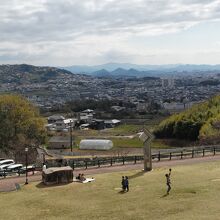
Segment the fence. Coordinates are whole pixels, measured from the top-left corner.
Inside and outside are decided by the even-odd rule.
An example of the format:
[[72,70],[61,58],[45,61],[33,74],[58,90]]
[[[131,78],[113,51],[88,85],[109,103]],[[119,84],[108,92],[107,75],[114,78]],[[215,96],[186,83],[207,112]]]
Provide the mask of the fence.
[[[17,176],[21,176],[22,174],[26,174],[26,169],[22,168],[19,169],[14,171],[8,171],[7,169],[3,170],[0,171],[0,178],[6,178],[8,176],[15,176],[13,175]],[[35,168],[29,168],[28,167],[27,172],[32,172],[32,176],[33,174],[34,176]]]
[[[112,166],[130,164],[137,164],[142,162],[144,158],[143,155],[133,155],[131,156],[126,156],[108,157],[78,158],[65,160],[61,159],[58,160],[54,159],[46,161],[48,167],[61,166],[67,165],[72,166],[73,170],[78,169],[98,168],[106,166]],[[157,153],[152,154],[152,160],[156,162],[167,160],[178,159],[182,160],[183,159],[200,157],[220,155],[220,146],[213,146],[211,147],[201,147],[189,149],[180,149],[171,151],[169,150],[162,152],[160,151]],[[26,170],[22,169],[17,171],[10,171],[4,170],[0,171],[0,178],[12,175],[18,175],[25,174]],[[34,175],[35,168],[29,169],[28,168],[28,172],[32,171]],[[37,168],[38,170],[42,168]]]
[[[71,166],[74,169],[81,168],[87,169],[91,167],[93,168],[97,167],[98,168],[105,166],[123,165],[128,164],[135,164],[140,163],[144,160],[143,155],[137,155],[133,156],[129,156],[107,157],[85,158],[70,159],[66,160],[64,165],[64,160],[60,159],[61,160],[48,160],[47,162],[47,166],[49,167],[67,165]],[[188,149],[171,151],[163,152],[159,152],[155,154],[152,154],[152,160],[160,162],[162,160],[183,159],[199,157],[211,156],[212,155],[214,156],[220,152],[220,146],[212,146],[214,147],[198,148]]]

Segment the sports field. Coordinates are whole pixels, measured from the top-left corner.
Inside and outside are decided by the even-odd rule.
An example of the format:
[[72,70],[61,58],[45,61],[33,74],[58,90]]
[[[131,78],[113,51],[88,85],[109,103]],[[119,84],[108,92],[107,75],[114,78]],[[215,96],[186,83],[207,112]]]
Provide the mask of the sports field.
[[[172,189],[169,196],[165,196],[166,192],[165,178],[164,175],[169,168],[159,168],[148,173],[144,173],[140,171],[130,171],[113,173],[99,174],[94,176],[96,180],[94,182],[85,184],[77,183],[51,187],[44,187],[39,182],[30,184],[22,187],[21,191],[6,193],[0,193],[0,219],[14,219],[18,220],[22,219],[80,219],[78,220],[98,219],[102,220],[109,219],[122,219],[131,220],[148,219],[152,220],[157,219],[169,220],[176,219],[188,219],[186,220],[196,219],[200,220],[205,219],[220,219],[219,205],[220,203],[220,162],[211,162],[191,165],[176,166],[172,168],[172,177],[171,175]],[[120,184],[122,175],[129,175],[130,183],[130,191],[127,193],[120,193]]]

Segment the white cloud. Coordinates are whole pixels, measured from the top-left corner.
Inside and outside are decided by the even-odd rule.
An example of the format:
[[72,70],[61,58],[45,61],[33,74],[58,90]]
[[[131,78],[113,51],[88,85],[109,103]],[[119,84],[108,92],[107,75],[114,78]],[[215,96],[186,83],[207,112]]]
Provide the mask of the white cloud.
[[135,57],[147,56],[149,55],[144,53],[137,55],[136,50],[128,44],[128,39],[142,36],[154,36],[179,32],[205,21],[213,21],[220,20],[220,0],[118,0],[64,0],[60,1],[56,0],[0,0],[0,54],[2,61],[5,54],[4,61],[11,56],[10,62],[13,62],[13,56],[17,62],[19,56],[25,62],[31,61],[38,64],[47,62],[52,65],[63,64],[69,64],[77,62],[84,62],[86,57],[89,62],[107,61],[109,54],[109,59],[131,59]]

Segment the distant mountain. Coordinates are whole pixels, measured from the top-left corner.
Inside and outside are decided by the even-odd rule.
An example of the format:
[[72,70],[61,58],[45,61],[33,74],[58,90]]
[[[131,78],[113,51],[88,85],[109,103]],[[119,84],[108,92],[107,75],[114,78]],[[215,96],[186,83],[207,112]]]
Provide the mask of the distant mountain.
[[119,75],[117,76],[124,76],[128,75],[128,70],[122,68],[118,68],[111,72],[111,75],[115,76]]
[[10,83],[14,82],[19,84],[26,83],[33,83],[44,82],[48,80],[57,78],[63,76],[68,75],[72,75],[74,74],[64,69],[60,69],[53,67],[41,67],[30,65],[25,64],[21,64],[19,65],[0,65],[0,83]]
[[117,68],[117,69],[111,72],[110,71],[110,75],[115,76],[129,76],[127,77],[137,76],[141,77],[145,76],[150,75],[150,73],[145,71],[139,71],[133,68],[127,70],[122,68]]
[[74,73],[85,73],[90,74],[94,72],[96,72],[103,69],[108,71],[111,72],[119,68],[127,69],[139,67],[139,65],[124,63],[108,63],[106,64],[93,66],[77,65],[65,67],[61,67]]
[[[197,71],[199,72],[212,71],[220,71],[220,65],[208,65],[180,64],[158,65],[141,65],[125,63],[107,63],[107,64],[92,66],[76,66],[62,67],[65,69],[74,73],[83,73],[91,75],[98,75],[96,74],[99,70],[100,71],[104,73],[103,70],[108,71],[105,73],[110,72],[111,74],[109,75],[114,75],[118,74],[123,76],[127,74],[129,75],[127,76],[145,76],[155,74],[171,73],[176,72],[176,73],[185,72],[189,72],[189,73]],[[105,74],[100,74],[103,75]]]
[[158,75],[158,73],[153,73],[156,71],[139,71],[135,69],[129,69],[127,70],[122,68],[118,68],[113,71],[108,71],[104,69],[90,73],[89,75],[91,75],[95,77],[142,77]]
[[111,73],[108,71],[104,69],[103,69],[96,71],[92,73],[93,76],[102,77],[107,77],[111,76]]

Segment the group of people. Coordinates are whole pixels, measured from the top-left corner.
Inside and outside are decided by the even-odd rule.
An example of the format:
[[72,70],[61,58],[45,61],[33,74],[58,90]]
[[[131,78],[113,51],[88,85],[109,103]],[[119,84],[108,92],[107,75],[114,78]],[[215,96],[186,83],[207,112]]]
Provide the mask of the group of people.
[[[122,192],[128,192],[129,190],[129,184],[128,177],[126,176],[122,176],[122,180],[121,182],[122,188]],[[170,176],[171,178],[171,171],[173,170],[169,169],[169,173],[165,174],[166,180],[167,190],[167,194],[168,196],[171,189],[171,181]]]
[[128,192],[129,190],[129,181],[127,176],[123,177],[125,176],[122,176],[122,183],[121,181],[122,187],[122,192]]
[[[129,190],[129,183],[128,176],[122,176],[122,180],[121,182],[122,188],[122,192],[128,192]],[[171,181],[170,176],[171,178],[171,171],[173,170],[169,169],[169,173],[165,174],[166,180],[167,190],[167,194],[168,196],[171,189]],[[83,173],[81,174],[80,172],[76,178],[77,179],[81,181],[82,182],[86,180],[86,179]],[[43,171],[47,170],[45,169],[47,168],[45,162],[43,165]]]
[[84,181],[87,179],[85,178],[84,174],[79,173],[77,177],[75,178],[83,182]]

